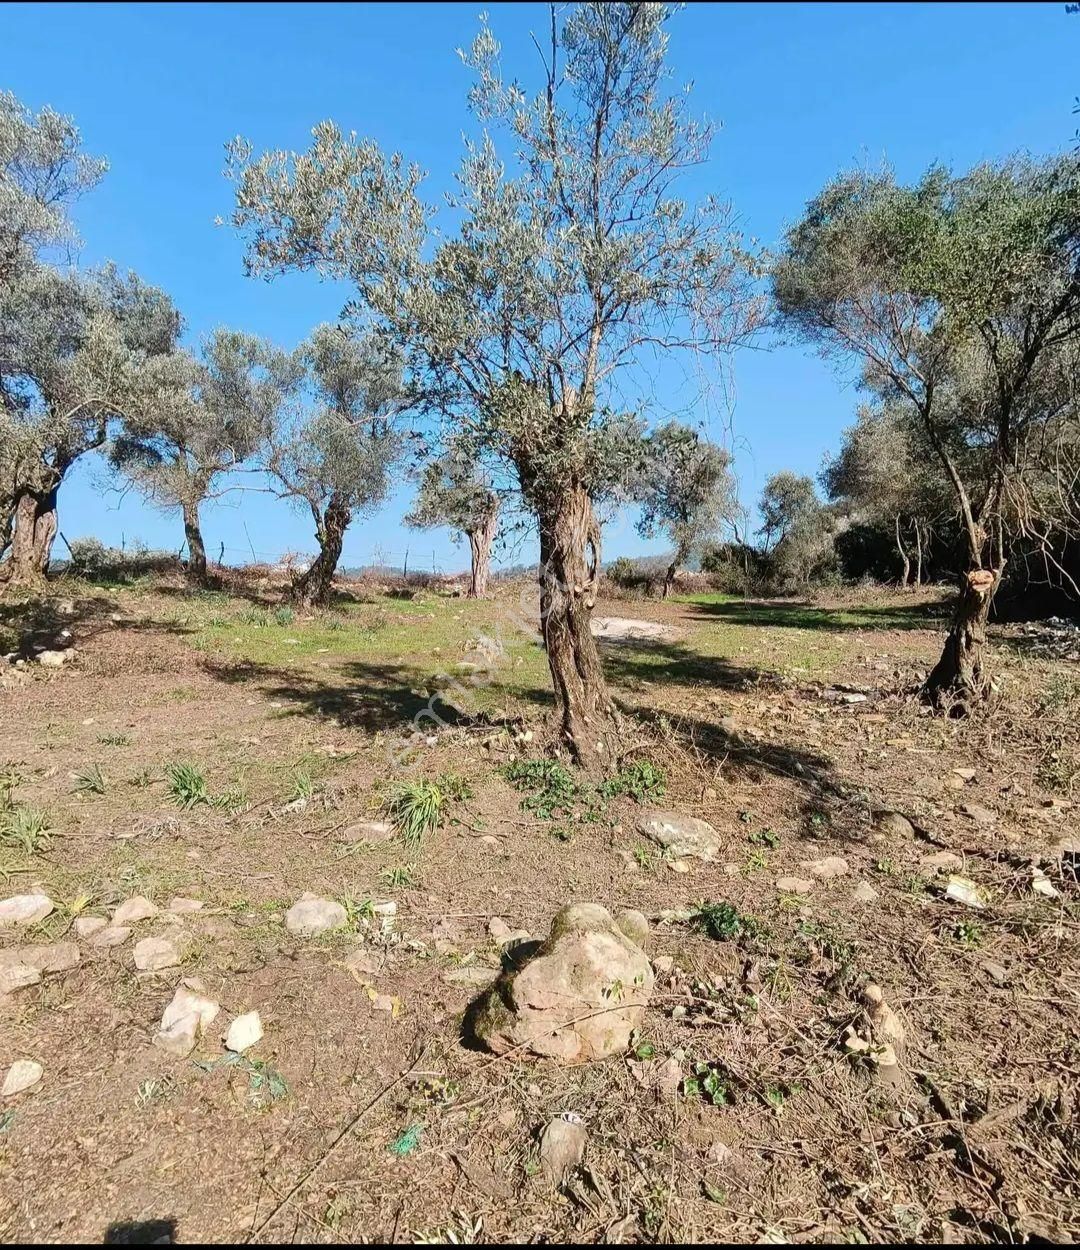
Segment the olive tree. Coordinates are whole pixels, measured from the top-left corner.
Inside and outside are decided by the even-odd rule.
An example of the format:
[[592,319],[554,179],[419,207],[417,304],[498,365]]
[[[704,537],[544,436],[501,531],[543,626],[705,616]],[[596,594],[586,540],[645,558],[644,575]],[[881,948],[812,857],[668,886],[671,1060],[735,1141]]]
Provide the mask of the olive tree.
[[236,331],[218,329],[207,339],[199,359],[185,351],[159,362],[159,383],[155,401],[142,413],[128,418],[109,448],[110,461],[151,503],[167,511],[179,511],[183,523],[190,575],[199,585],[207,582],[207,558],[200,517],[202,504],[234,488],[227,478],[268,443],[297,377],[291,358],[255,337]]
[[762,550],[768,561],[771,578],[782,587],[805,586],[822,577],[831,569],[834,557],[834,519],[818,497],[812,477],[781,469],[767,479],[758,505],[764,522],[758,532],[763,539]]
[[619,371],[645,352],[727,348],[746,331],[755,307],[728,206],[714,200],[690,206],[674,193],[679,174],[706,159],[711,130],[686,116],[685,94],[666,94],[667,4],[589,3],[551,9],[534,91],[502,76],[499,44],[485,23],[464,60],[476,75],[469,99],[482,132],[467,142],[456,193],[450,195],[451,233],[436,231],[434,204],[421,197],[422,171],[325,121],[316,127],[307,153],[270,152],[256,158],[240,139],[231,145],[230,172],[236,182],[235,225],[245,232],[249,270],[268,275],[301,268],[352,281],[358,307],[384,325],[407,352],[433,406],[476,433],[488,453],[506,461],[538,523],[541,623],[562,733],[578,761],[591,766],[612,758],[614,713],[589,625],[600,569],[601,537],[589,491],[595,428]]
[[667,598],[678,569],[704,544],[714,540],[722,524],[731,524],[737,515],[736,488],[728,452],[703,438],[697,431],[671,420],[653,431],[648,439],[647,468],[639,492],[642,512],[638,528],[643,537],[650,538],[661,532],[671,544],[672,551],[665,575],[662,595]]
[[83,454],[104,447],[113,421],[144,410],[153,403],[161,380],[154,364],[175,353],[181,318],[166,294],[131,274],[123,275],[113,267],[88,275],[60,271],[45,265],[32,265],[20,271],[14,283],[0,288],[0,446],[4,446],[6,510],[11,533],[3,573],[13,585],[34,582],[46,573],[58,528],[57,497],[65,476]]
[[400,352],[380,334],[355,332],[339,325],[320,325],[296,353],[308,402],[295,408],[272,436],[266,467],[281,494],[311,512],[319,553],[294,581],[290,593],[294,601],[303,606],[322,606],[328,603],[347,528],[355,519],[378,508],[386,497],[392,468],[402,457],[403,441],[396,420],[408,404]]
[[917,431],[912,430],[909,414],[896,404],[884,406],[860,405],[855,424],[844,430],[841,446],[835,456],[827,457],[821,473],[821,483],[832,501],[846,505],[855,519],[890,532],[901,567],[900,586],[922,586],[924,561],[929,555],[931,538],[938,520],[950,511],[949,487],[936,461],[921,453]]
[[490,570],[491,552],[498,524],[500,500],[471,450],[459,441],[446,448],[445,452],[425,465],[421,473],[414,505],[405,519],[410,526],[423,529],[446,526],[466,537],[470,545],[471,568],[469,597],[481,598],[486,596]]
[[[984,649],[987,617],[1016,535],[1009,524],[1010,499],[1024,495],[1048,412],[1036,383],[1047,360],[1080,332],[1080,155],[1072,153],[1043,160],[1016,157],[957,176],[934,166],[913,186],[900,186],[890,172],[846,174],[826,186],[787,235],[772,278],[779,318],[792,330],[836,360],[860,364],[863,383],[884,400],[906,406],[921,434],[921,455],[935,457],[950,484],[961,526],[965,557],[956,612],[941,659],[927,679],[926,694],[936,704],[962,713],[989,691]],[[1055,516],[1041,518],[1053,528]]]

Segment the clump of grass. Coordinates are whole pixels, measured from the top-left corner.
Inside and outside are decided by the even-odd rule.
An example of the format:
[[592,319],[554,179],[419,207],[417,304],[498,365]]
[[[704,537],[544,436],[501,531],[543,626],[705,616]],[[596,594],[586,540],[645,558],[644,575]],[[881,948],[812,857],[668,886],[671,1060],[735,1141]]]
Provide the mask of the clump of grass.
[[292,785],[286,800],[290,802],[307,802],[315,795],[316,787],[310,772],[303,770],[299,770],[293,774]]
[[99,764],[94,764],[74,774],[74,793],[90,793],[100,795],[105,795],[107,787],[106,780]]
[[283,605],[276,608],[273,615],[276,624],[284,626],[292,624],[295,619],[295,612],[291,607]]
[[569,769],[558,761],[540,758],[527,760],[511,761],[503,770],[507,780],[526,795],[521,804],[522,808],[542,820],[560,819],[574,816],[582,803],[587,811],[591,810],[589,789],[578,782]]
[[167,791],[170,798],[179,806],[185,809],[190,809],[202,803],[210,804],[211,800],[204,774],[196,766],[186,763],[173,763],[166,767]]
[[394,784],[386,797],[382,806],[406,842],[413,845],[418,844],[442,822],[447,795],[438,782],[422,780]]
[[43,811],[21,804],[15,805],[8,800],[0,803],[0,845],[29,854],[36,854],[46,849],[50,841],[49,819]]
[[414,884],[416,870],[415,865],[402,865],[382,870],[379,878],[387,888],[404,888]]
[[118,733],[116,734],[103,734],[98,736],[97,740],[99,744],[110,746],[123,746],[130,745],[131,739],[129,735],[125,733]]
[[250,801],[243,787],[239,785],[229,787],[220,794],[212,798],[211,802],[214,807],[229,814],[234,815],[250,807]]

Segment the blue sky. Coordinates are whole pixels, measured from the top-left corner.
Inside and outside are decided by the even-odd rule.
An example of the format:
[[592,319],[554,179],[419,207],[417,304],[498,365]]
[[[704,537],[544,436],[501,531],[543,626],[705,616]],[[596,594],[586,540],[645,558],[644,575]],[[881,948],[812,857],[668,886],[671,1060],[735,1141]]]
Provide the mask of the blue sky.
[[[34,109],[46,103],[77,118],[88,151],[110,158],[107,179],[76,209],[86,265],[110,258],[169,290],[183,310],[192,343],[217,325],[236,326],[292,347],[319,321],[336,318],[348,290],[303,274],[265,283],[243,277],[238,236],[213,222],[231,211],[230,188],[221,174],[224,142],[238,133],[265,147],[305,148],[312,124],[327,117],[421,163],[435,195],[449,186],[470,121],[464,103],[470,77],[453,50],[472,41],[481,4],[4,5],[0,38],[0,84]],[[768,246],[829,177],[852,163],[890,161],[902,178],[913,178],[934,159],[962,167],[1018,149],[1047,154],[1073,142],[1073,99],[1080,90],[1080,20],[1059,4],[694,4],[671,24],[671,59],[678,81],[693,81],[696,108],[721,124],[711,160],[686,186],[686,194],[719,193],[732,201],[745,230]],[[768,474],[784,466],[812,474],[851,418],[856,398],[850,386],[800,347],[763,347],[737,355],[730,393],[730,428],[713,431],[734,445],[743,499],[752,503]],[[141,538],[153,546],[179,547],[179,520],[108,491],[99,461],[81,464],[61,493],[61,530],[70,538],[94,533],[112,544]],[[207,547],[234,560],[311,548],[310,521],[266,494],[251,494],[207,508]],[[460,568],[468,558],[445,531],[417,534],[400,526],[409,492],[402,486],[378,515],[354,525],[346,540],[344,563],[363,563],[379,552],[396,564],[409,546],[411,563]],[[544,27],[546,9],[534,4],[488,4],[506,68],[528,82],[534,58],[528,32]],[[651,550],[624,520],[606,532],[606,557]],[[658,404],[679,407],[680,377],[668,370],[657,374]]]

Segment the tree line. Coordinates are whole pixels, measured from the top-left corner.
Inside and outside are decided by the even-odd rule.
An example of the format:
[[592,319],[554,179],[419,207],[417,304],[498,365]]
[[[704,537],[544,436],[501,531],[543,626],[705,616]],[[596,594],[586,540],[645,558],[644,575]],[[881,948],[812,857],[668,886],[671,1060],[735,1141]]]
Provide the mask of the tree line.
[[962,709],[986,694],[984,624],[1007,565],[1018,550],[1067,576],[1077,501],[1077,422],[1072,383],[1080,318],[1080,158],[1009,158],[958,175],[937,165],[908,187],[886,171],[844,173],[824,187],[770,256],[748,247],[724,198],[682,199],[679,181],[706,160],[713,133],[669,82],[666,4],[552,5],[531,88],[502,74],[500,46],[485,19],[464,59],[474,78],[468,101],[475,121],[452,194],[429,193],[422,169],[327,120],[315,126],[308,150],[256,152],[240,137],[228,144],[226,166],[247,273],[267,278],[297,270],[348,281],[353,295],[340,317],[288,352],[237,330],[218,330],[194,353],[181,343],[182,317],[165,293],[113,267],[84,273],[56,259],[71,239],[70,204],[103,177],[105,164],[83,153],[72,120],[0,96],[0,565],[13,583],[43,576],[57,529],[57,490],[73,463],[95,449],[151,501],[182,517],[192,577],[207,576],[199,508],[253,469],[311,517],[319,553],[292,585],[298,602],[325,603],[349,524],[378,507],[401,472],[417,479],[410,525],[449,525],[469,538],[473,593],[483,595],[496,532],[525,517],[540,537],[540,622],[564,740],[580,763],[594,767],[614,758],[619,724],[588,624],[602,565],[602,519],[614,508],[636,502],[643,535],[664,534],[673,550],[665,585],[705,538],[728,526],[737,545],[748,547],[727,453],[698,429],[619,402],[636,365],[659,356],[725,356],[766,325],[814,347],[857,379],[868,400],[822,475],[826,506],[809,479],[777,474],[762,503],[764,553],[807,576],[822,557],[822,517],[846,517],[845,531],[889,529],[908,576],[941,557],[943,535],[958,536],[959,608],[926,693],[939,705]]

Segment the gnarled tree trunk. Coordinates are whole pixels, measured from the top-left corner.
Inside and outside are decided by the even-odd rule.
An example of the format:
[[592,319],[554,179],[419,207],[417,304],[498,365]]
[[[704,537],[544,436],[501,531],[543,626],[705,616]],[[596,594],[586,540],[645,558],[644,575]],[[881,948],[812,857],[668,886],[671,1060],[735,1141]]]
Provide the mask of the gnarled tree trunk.
[[41,581],[47,573],[51,558],[52,547],[58,530],[57,509],[57,487],[42,491],[22,490],[16,498],[14,510],[14,523],[6,569],[8,581],[13,585],[31,585]]
[[916,588],[921,588],[922,584],[923,556],[923,541],[922,528],[919,522],[916,520],[915,525],[916,549],[916,559],[915,584]]
[[201,587],[207,583],[207,557],[200,524],[199,512],[197,503],[183,506],[183,520],[185,537],[188,549],[188,573]]
[[985,698],[989,691],[989,682],[983,666],[983,650],[986,640],[986,626],[992,601],[1003,570],[999,568],[994,570],[977,569],[967,572],[961,580],[960,595],[953,622],[941,657],[928,678],[923,693],[937,708],[956,714],[965,714],[972,704]]
[[337,495],[331,497],[323,516],[316,516],[316,535],[321,549],[312,563],[294,582],[290,591],[290,598],[299,605],[305,607],[326,606],[330,600],[333,577],[342,553],[345,532],[351,519],[351,512],[346,501]]
[[537,508],[540,540],[540,604],[542,633],[552,678],[561,732],[577,762],[587,769],[597,770],[614,761],[614,738],[616,714],[605,683],[597,646],[589,628],[601,558],[600,532],[587,491],[580,484],[546,498]]
[[667,599],[674,582],[677,569],[677,561],[672,561],[667,568],[663,585],[662,594],[662,598]]
[[485,517],[479,528],[468,532],[471,557],[471,579],[468,597],[481,598],[486,596],[490,571],[491,550],[497,526],[498,512],[494,511]]

